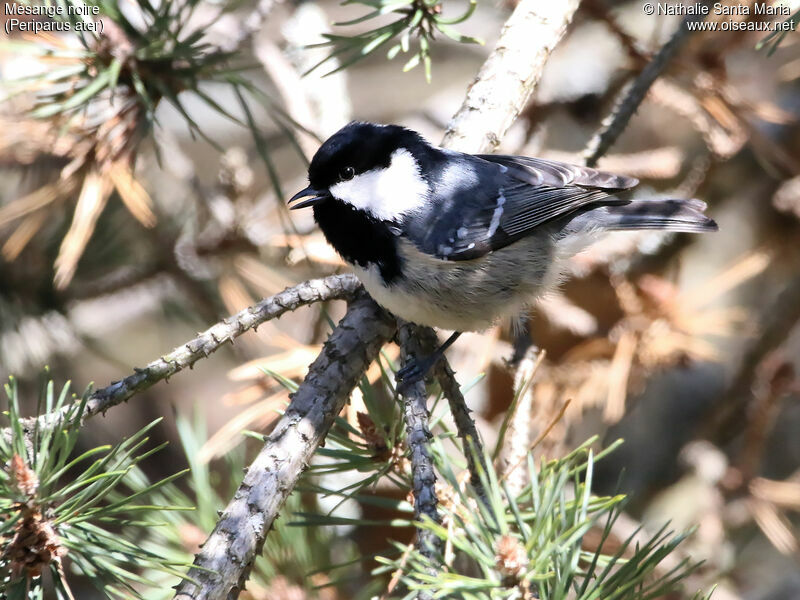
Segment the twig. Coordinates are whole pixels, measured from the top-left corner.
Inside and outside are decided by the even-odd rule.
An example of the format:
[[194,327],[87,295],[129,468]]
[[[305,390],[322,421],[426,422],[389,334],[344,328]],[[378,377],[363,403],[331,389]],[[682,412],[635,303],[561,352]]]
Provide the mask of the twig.
[[[329,49],[322,47],[312,47],[326,40],[324,35],[331,32],[330,25],[331,20],[319,3],[304,2],[296,5],[291,15],[281,28],[287,44],[284,51],[297,73],[306,73],[292,89],[291,103],[296,102],[296,97],[299,93],[310,106],[316,131],[324,136],[331,135],[352,118],[352,104],[347,83],[347,70],[339,70],[341,62],[337,56],[330,56]],[[327,57],[330,72],[326,74],[324,70],[311,68]]]
[[767,311],[759,328],[761,334],[745,352],[736,376],[716,403],[716,412],[704,427],[709,439],[718,445],[726,443],[739,434],[749,421],[746,412],[752,398],[752,390],[759,366],[769,353],[783,344],[800,320],[800,277],[795,277],[779,295]]
[[[627,175],[638,178],[670,180],[677,178],[681,173],[686,157],[685,152],[677,146],[664,146],[628,153],[615,153],[603,155],[598,163],[599,168],[612,172],[623,172]],[[549,150],[542,153],[543,158],[553,159],[576,164],[585,159],[580,152],[568,152],[556,150]]]
[[288,113],[294,122],[301,124],[305,130],[297,128],[297,141],[307,161],[313,155],[322,139],[317,135],[312,136],[306,132],[315,130],[315,121],[310,103],[306,94],[297,92],[305,91],[305,84],[301,73],[296,70],[290,61],[275,43],[261,39],[254,46],[254,53],[280,95]]
[[539,435],[534,441],[520,457],[517,462],[509,467],[504,474],[500,477],[500,481],[503,481],[511,473],[522,464],[522,463],[533,450],[548,436],[555,426],[563,417],[572,400],[568,398],[562,405],[558,413],[543,431]]
[[413,543],[409,543],[404,550],[398,567],[393,573],[384,593],[380,596],[379,600],[390,600],[390,595],[400,582],[403,573],[403,569],[407,563],[414,546]]
[[642,52],[635,37],[629,34],[621,27],[612,14],[604,0],[584,0],[582,6],[582,10],[603,23],[617,39],[635,65],[638,67],[645,65],[648,60],[648,56]]
[[[434,369],[434,374],[448,403],[455,422],[457,433],[462,442],[462,450],[466,458],[471,483],[481,501],[488,506],[488,498],[485,491],[480,474],[481,469],[486,474],[485,455],[483,445],[474,421],[470,415],[470,410],[467,405],[456,377],[446,357],[442,357],[437,363]],[[420,343],[423,354],[431,354],[437,346],[438,339],[434,331],[428,327],[414,326],[414,336]],[[480,469],[476,461],[476,456],[480,462]]]
[[509,489],[513,497],[519,496],[527,482],[527,470],[518,468],[528,454],[531,434],[531,415],[533,404],[533,379],[545,356],[545,352],[532,347],[527,350],[517,367],[514,377],[514,388],[516,400],[506,416],[509,430],[505,435],[502,464],[502,471],[509,484]]
[[442,146],[455,150],[474,153],[494,150],[527,102],[541,76],[548,57],[565,32],[579,4],[579,0],[521,0],[505,24],[495,48],[483,65],[468,91],[464,102],[449,124]]
[[[76,290],[69,290],[69,300],[91,300],[101,296],[106,296],[122,290],[127,290],[132,287],[157,278],[162,272],[164,266],[156,262],[150,265],[140,266],[123,266],[93,281],[88,282]],[[160,282],[162,288],[164,282]]]
[[304,381],[292,398],[289,406],[253,463],[249,466],[243,481],[195,559],[193,567],[177,587],[175,600],[234,600],[243,589],[254,560],[261,552],[265,538],[280,509],[363,373],[382,347],[395,334],[396,322],[363,292],[351,304],[346,314],[325,344],[321,353],[312,364]]
[[[445,148],[473,153],[494,150],[526,104],[541,76],[547,59],[564,34],[579,4],[579,0],[561,0],[555,3],[544,0],[521,0],[505,24],[494,49],[481,68],[469,89],[462,105],[451,121],[441,144]],[[485,455],[475,426],[453,373],[446,361],[440,360],[435,373],[451,408],[468,463],[472,484],[482,501],[488,502],[474,459],[476,454],[482,461]],[[435,334],[428,328],[420,328],[419,336],[435,340]]]
[[[427,517],[440,525],[441,519],[437,509],[438,500],[435,489],[436,478],[429,443],[432,436],[428,426],[429,415],[426,404],[425,382],[420,380],[416,384],[402,387],[401,396],[411,464],[415,514],[415,518]],[[424,354],[416,326],[405,322],[398,330],[398,339],[401,349],[402,363],[406,364]],[[417,550],[429,561],[431,574],[435,575],[438,570],[437,565],[443,550],[441,540],[431,531],[424,529],[417,529]],[[417,598],[431,598],[432,596],[420,593]]]
[[484,505],[488,506],[489,502],[480,473],[487,473],[484,448],[481,439],[461,391],[460,386],[448,361],[444,357],[436,367],[435,375],[445,397],[448,401],[451,412],[453,416],[459,438],[461,439],[463,452],[466,458],[471,484],[477,495]]
[[600,129],[590,141],[585,152],[586,165],[591,167],[595,166],[599,158],[607,152],[624,130],[635,112],[638,108],[652,85],[665,69],[672,59],[687,40],[691,31],[686,23],[704,20],[705,16],[700,10],[700,15],[687,15],[671,38],[664,44],[638,76],[622,93],[612,112],[602,125]]
[[686,120],[703,139],[710,157],[715,161],[726,160],[736,154],[748,141],[750,135],[742,124],[742,120],[727,111],[725,117],[718,118],[707,109],[697,90],[690,91],[666,79],[662,79],[653,83],[648,95],[651,102],[672,112]]
[[753,388],[753,396],[746,423],[743,447],[736,462],[743,480],[748,483],[754,479],[761,466],[768,437],[782,408],[782,401],[795,387],[795,373],[792,364],[777,351],[767,356],[759,365]]
[[281,0],[257,0],[257,1],[251,12],[242,20],[236,34],[232,36],[219,46],[220,50],[224,52],[233,53],[239,51],[244,45],[248,41],[257,33],[261,30],[265,22],[275,6]]
[[[179,372],[187,367],[192,368],[195,363],[247,331],[256,328],[263,323],[302,306],[333,299],[350,299],[360,287],[358,280],[351,274],[346,274],[311,280],[287,289],[216,324],[198,336],[142,368],[135,368],[133,374],[93,393],[88,401],[79,423],[74,423],[70,426],[80,425],[93,416],[127,400],[134,395]],[[38,417],[39,430],[60,426],[63,416],[75,407],[68,405],[59,410]],[[33,431],[37,418],[23,419],[23,431]],[[6,429],[2,433],[7,439],[10,435],[10,430]]]

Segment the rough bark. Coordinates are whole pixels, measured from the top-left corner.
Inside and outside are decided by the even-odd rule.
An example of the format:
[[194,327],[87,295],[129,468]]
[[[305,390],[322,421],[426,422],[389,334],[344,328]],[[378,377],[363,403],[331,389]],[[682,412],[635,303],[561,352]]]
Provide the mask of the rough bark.
[[[447,359],[444,357],[435,365],[434,374],[445,397],[448,401],[451,413],[455,422],[457,433],[462,443],[462,450],[466,458],[471,483],[481,501],[488,506],[488,499],[480,475],[480,471],[486,472],[484,449],[474,421],[472,418],[459,384]],[[416,326],[415,331],[415,337],[421,342],[424,353],[429,354],[433,352],[437,346],[438,340],[434,331],[430,328]]]
[[[496,46],[481,68],[475,80],[470,86],[464,101],[450,123],[441,144],[445,148],[471,153],[490,152],[496,148],[529,99],[542,75],[547,59],[563,36],[581,0],[561,0],[554,2],[543,0],[522,0],[504,25]],[[482,501],[489,502],[478,474],[478,465],[474,459],[483,460],[484,454],[480,438],[453,372],[446,360],[441,360],[437,365],[435,373],[450,406],[468,463],[472,484]],[[430,343],[436,343],[435,333],[429,328],[418,328],[418,335]]]
[[[473,153],[493,149],[518,115],[539,79],[548,56],[563,34],[580,0],[562,0],[558,2],[543,0],[522,0],[505,25],[497,45],[472,84],[462,107],[453,119],[442,146]],[[254,557],[258,553],[276,512],[290,492],[311,454],[304,452],[301,462],[293,459],[290,470],[286,463],[260,461],[266,448],[248,471],[248,478],[253,471],[261,471],[261,481],[254,483],[246,479],[196,560],[189,577],[200,582],[200,586],[185,580],[178,588],[177,599],[236,598],[248,574]],[[279,467],[284,470],[283,486],[257,520],[252,514],[248,529],[239,535],[225,527],[243,524],[229,518],[233,509],[241,511],[249,506],[241,497],[255,496],[263,501],[267,492],[263,488],[277,477],[271,471]],[[474,424],[465,407],[453,411],[465,433],[464,438],[478,439]],[[422,454],[428,452],[427,436],[416,433],[421,430],[417,422],[414,426],[412,460],[416,451],[421,462]],[[412,423],[426,411],[424,393],[407,407]],[[360,372],[351,380],[339,380],[335,394],[347,397],[355,384]],[[425,493],[418,502],[427,508],[431,503],[435,511],[435,494]],[[224,574],[216,578],[209,577],[205,567]],[[291,411],[298,399],[299,391],[289,407]],[[460,392],[450,396],[463,402]],[[458,386],[451,377],[450,390]],[[432,483],[427,482],[420,488],[427,490]],[[418,465],[421,473],[428,473],[424,466]],[[429,475],[423,474],[420,481],[429,479]],[[311,445],[302,445],[306,449],[311,449]],[[431,466],[430,477],[435,477]],[[347,320],[353,315],[348,311]]]
[[[437,510],[438,500],[435,489],[436,478],[429,443],[432,436],[429,427],[429,415],[426,404],[427,396],[424,380],[420,380],[416,384],[403,387],[400,393],[402,402],[412,473],[412,490],[414,498],[415,518],[427,517],[437,523],[442,522]],[[415,325],[404,323],[399,329],[398,338],[401,348],[402,364],[407,364],[425,354]],[[420,553],[431,562],[431,571],[435,573],[435,565],[442,550],[440,539],[430,531],[420,529],[417,533],[417,547]]]
[[442,145],[453,150],[474,153],[493,151],[525,105],[541,77],[547,59],[564,34],[581,0],[521,0],[503,28],[495,48],[481,68],[475,80],[468,89],[464,103],[449,124]]
[[600,129],[590,141],[585,152],[587,166],[594,167],[599,159],[608,151],[627,126],[628,123],[644,99],[649,89],[670,63],[673,58],[688,39],[692,31],[686,24],[691,21],[701,21],[706,18],[702,13],[695,15],[687,15],[673,35],[660,49],[632,83],[623,90],[612,112],[603,123]]
[[[353,274],[345,274],[307,281],[287,289],[248,308],[216,324],[195,338],[176,348],[171,352],[153,361],[143,368],[134,368],[133,374],[94,392],[89,399],[79,422],[71,426],[79,426],[92,417],[120,403],[187,368],[219,349],[225,343],[230,342],[250,329],[255,329],[263,323],[302,306],[335,299],[350,299],[360,288],[360,284]],[[68,405],[60,410],[23,421],[23,431],[32,431],[37,421],[40,430],[59,426],[67,413],[74,410],[74,406]],[[7,429],[1,433],[8,439],[11,431]]]
[[396,321],[364,293],[351,304],[347,313],[325,344],[321,353],[310,367],[308,375],[292,397],[290,405],[256,458],[249,467],[242,483],[195,559],[193,567],[177,587],[176,600],[234,600],[243,589],[255,557],[261,552],[266,536],[284,503],[361,376],[383,345],[395,334]]

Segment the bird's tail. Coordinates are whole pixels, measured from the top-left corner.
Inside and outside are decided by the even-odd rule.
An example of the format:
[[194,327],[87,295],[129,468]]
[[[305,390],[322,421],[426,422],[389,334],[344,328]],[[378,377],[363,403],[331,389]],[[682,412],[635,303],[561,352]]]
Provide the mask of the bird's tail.
[[659,200],[634,200],[627,204],[607,206],[600,210],[605,214],[599,215],[597,210],[591,212],[599,217],[599,225],[605,230],[631,230],[654,229],[681,232],[698,233],[716,231],[718,227],[715,221],[704,214],[706,203],[696,199],[661,199]]

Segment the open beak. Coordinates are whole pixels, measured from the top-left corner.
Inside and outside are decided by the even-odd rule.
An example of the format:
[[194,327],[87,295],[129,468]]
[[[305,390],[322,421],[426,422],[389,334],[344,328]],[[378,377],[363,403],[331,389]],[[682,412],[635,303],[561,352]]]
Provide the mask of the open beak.
[[289,207],[292,210],[304,208],[318,203],[330,197],[328,190],[316,190],[310,186],[297,193],[288,200],[289,205],[290,204],[301,198],[312,197],[297,203]]

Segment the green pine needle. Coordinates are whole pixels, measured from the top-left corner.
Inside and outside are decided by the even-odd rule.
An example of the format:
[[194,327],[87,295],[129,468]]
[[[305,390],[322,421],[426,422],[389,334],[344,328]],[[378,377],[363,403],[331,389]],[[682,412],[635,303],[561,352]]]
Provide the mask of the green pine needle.
[[[431,81],[431,61],[430,46],[438,32],[459,43],[470,43],[483,44],[482,40],[458,33],[451,25],[462,23],[472,16],[477,6],[477,0],[470,0],[466,9],[462,14],[452,18],[443,17],[443,3],[439,0],[346,0],[342,4],[360,4],[373,9],[360,17],[333,24],[340,27],[351,26],[388,15],[394,15],[400,17],[390,23],[350,36],[331,34],[323,34],[327,41],[310,47],[331,47],[330,54],[311,68],[310,72],[335,59],[339,61],[338,65],[325,75],[329,75],[345,69],[393,41],[386,53],[387,59],[392,60],[401,53],[410,55],[403,66],[404,73],[423,63],[427,82]],[[416,38],[417,48],[412,50],[411,37]]]
[[[5,465],[0,475],[0,586],[12,597],[31,599],[43,594],[41,571],[49,570],[58,598],[70,598],[68,579],[72,571],[84,575],[100,590],[110,597],[142,598],[139,589],[149,581],[139,574],[147,569],[177,575],[189,562],[173,560],[155,547],[147,548],[136,542],[134,522],[151,522],[166,511],[187,511],[187,504],[163,504],[154,500],[155,493],[181,476],[182,472],[150,484],[139,468],[139,464],[163,448],[166,443],[147,450],[148,434],[161,420],[156,420],[114,446],[104,445],[75,454],[81,428],[70,426],[83,415],[91,389],[82,394],[82,402],[74,403],[67,383],[56,397],[53,381],[47,381],[38,403],[39,411],[57,412],[66,406],[73,406],[57,426],[40,429],[37,420],[31,431],[24,431],[19,410],[19,391],[15,380],[11,377],[5,388],[9,407],[5,416],[12,433],[10,440],[0,436],[0,464]],[[65,572],[62,557],[68,557],[71,570]]]

